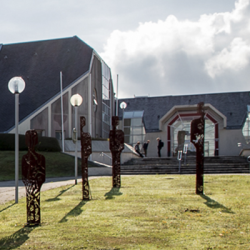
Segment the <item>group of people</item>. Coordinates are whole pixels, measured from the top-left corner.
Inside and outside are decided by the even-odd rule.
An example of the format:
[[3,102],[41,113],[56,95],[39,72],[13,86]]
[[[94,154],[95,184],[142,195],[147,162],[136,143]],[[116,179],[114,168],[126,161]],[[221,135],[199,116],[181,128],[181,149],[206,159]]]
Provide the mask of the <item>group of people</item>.
[[[138,153],[140,157],[147,157],[147,152],[148,146],[150,142],[150,140],[146,140],[148,141],[144,143],[142,147],[142,148],[144,152],[144,156],[141,152],[140,145],[140,141],[137,142],[134,148],[137,153]],[[164,144],[159,137],[156,139],[158,142],[157,148],[158,152],[158,157],[161,157],[161,150],[164,145]]]

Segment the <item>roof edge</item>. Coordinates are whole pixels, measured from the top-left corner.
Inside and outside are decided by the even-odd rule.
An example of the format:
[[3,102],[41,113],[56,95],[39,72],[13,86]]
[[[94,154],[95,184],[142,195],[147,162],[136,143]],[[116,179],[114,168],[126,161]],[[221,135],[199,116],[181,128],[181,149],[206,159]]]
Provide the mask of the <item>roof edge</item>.
[[[197,111],[197,104],[193,105],[176,105],[171,108],[159,121],[159,130],[162,130],[163,125],[167,120],[169,118],[175,113],[179,110],[184,110],[182,111],[188,110]],[[213,111],[221,117],[223,121],[223,127],[226,128],[227,126],[227,117],[223,114],[217,109],[212,105],[209,103],[208,103],[204,104],[204,106],[205,110],[207,108],[211,109]]]

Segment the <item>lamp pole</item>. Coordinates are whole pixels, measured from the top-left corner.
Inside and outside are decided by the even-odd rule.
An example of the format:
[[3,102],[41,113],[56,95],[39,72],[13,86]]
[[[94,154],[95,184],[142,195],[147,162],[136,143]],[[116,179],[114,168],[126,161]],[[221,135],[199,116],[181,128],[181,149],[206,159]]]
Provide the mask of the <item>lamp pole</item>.
[[19,172],[19,136],[18,132],[19,118],[19,95],[25,88],[25,81],[21,78],[23,77],[14,77],[9,81],[8,85],[9,91],[14,94],[15,94],[15,203],[18,203],[18,190]]
[[123,126],[122,130],[124,131],[124,108],[125,110],[127,106],[126,102],[122,102],[120,105],[120,107],[123,111]]
[[78,139],[77,130],[77,122],[78,112],[78,108],[82,103],[82,99],[81,95],[77,94],[76,94],[72,96],[70,100],[71,105],[74,107],[75,113],[75,128],[72,130],[75,131],[75,162],[75,184],[77,184],[78,168],[78,164],[77,147],[77,137]]

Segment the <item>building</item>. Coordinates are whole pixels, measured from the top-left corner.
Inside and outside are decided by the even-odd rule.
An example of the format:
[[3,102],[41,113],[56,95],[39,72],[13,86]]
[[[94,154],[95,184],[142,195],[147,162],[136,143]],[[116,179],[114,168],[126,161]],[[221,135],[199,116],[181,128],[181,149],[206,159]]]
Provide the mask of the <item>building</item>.
[[[30,129],[36,129],[38,133],[44,136],[62,138],[62,127],[61,110],[63,110],[63,120],[64,134],[65,138],[71,137],[71,133],[74,126],[74,109],[70,103],[71,96],[77,93],[81,95],[83,99],[83,103],[78,109],[78,116],[86,116],[86,123],[85,132],[89,132],[93,137],[100,138],[108,138],[113,112],[113,86],[110,68],[92,48],[77,37],[76,36],[68,38],[58,39],[23,43],[0,45],[0,92],[1,96],[0,123],[0,133],[14,133],[15,129],[15,97],[8,89],[8,83],[11,78],[15,76],[21,76],[24,80],[26,84],[25,90],[20,94],[19,101],[19,133],[23,134]],[[60,72],[62,72],[62,81],[60,81]],[[60,82],[62,82],[62,95],[61,93]],[[61,96],[63,105],[61,106]]]
[[[15,97],[8,89],[8,81],[15,76],[21,76],[26,84],[25,90],[20,94],[19,101],[19,133],[23,134],[30,129],[35,129],[43,136],[62,138],[62,121],[63,121],[64,138],[71,138],[74,125],[74,114],[75,110],[70,103],[71,96],[77,93],[83,97],[83,103],[78,109],[78,121],[80,116],[85,116],[87,124],[83,132],[89,132],[93,138],[108,138],[111,127],[111,119],[115,109],[113,85],[110,68],[92,48],[75,36],[68,38],[14,44],[0,45],[0,93],[1,97],[0,122],[0,133],[15,133]],[[217,155],[228,156],[239,155],[242,149],[249,148],[250,136],[250,92],[235,92],[233,93],[225,93],[152,97],[140,97],[124,99],[120,99],[119,104],[126,101],[127,105],[125,111],[119,108],[120,128],[124,129],[126,143],[132,146],[138,141],[143,142],[149,139],[148,157],[157,157],[157,143],[156,138],[160,137],[164,143],[161,156],[175,156],[178,150],[183,147],[177,139],[180,133],[185,136],[184,144],[188,144],[188,151],[196,151],[190,141],[190,122],[197,117],[197,105],[200,101],[205,103],[205,156],[213,156]],[[62,81],[62,93],[60,86]]]
[[119,107],[119,116],[122,128],[124,125],[125,141],[133,147],[137,141],[143,142],[150,139],[148,151],[148,157],[157,157],[157,143],[156,138],[160,137],[164,143],[162,153],[162,157],[175,156],[179,147],[177,139],[179,131],[184,131],[185,138],[185,142],[188,146],[188,151],[195,151],[193,144],[190,141],[190,124],[192,120],[198,118],[197,113],[197,104],[204,101],[205,115],[205,156],[213,156],[217,155],[226,156],[235,156],[240,154],[241,150],[249,148],[250,134],[249,118],[250,106],[250,92],[236,92],[232,93],[201,94],[197,95],[168,96],[156,97],[138,97],[126,99],[120,99],[118,103],[126,102],[127,106],[124,112]]

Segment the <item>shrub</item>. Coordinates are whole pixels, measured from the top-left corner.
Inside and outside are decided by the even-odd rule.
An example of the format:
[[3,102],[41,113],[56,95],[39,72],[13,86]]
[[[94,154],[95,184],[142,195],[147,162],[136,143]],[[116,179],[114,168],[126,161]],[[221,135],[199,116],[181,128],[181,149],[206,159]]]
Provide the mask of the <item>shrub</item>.
[[[60,152],[61,150],[60,146],[56,138],[49,137],[45,137],[39,136],[38,139],[38,145],[36,146],[36,150],[40,151],[55,152]],[[14,151],[15,149],[15,134],[0,134],[0,150],[5,151]],[[22,151],[26,151],[28,150],[27,146],[25,142],[25,135],[19,135],[19,150]]]

